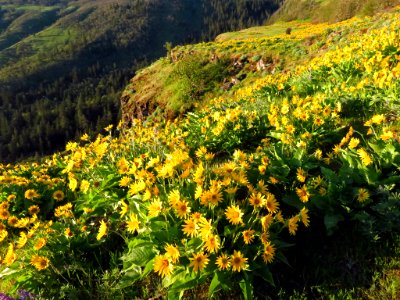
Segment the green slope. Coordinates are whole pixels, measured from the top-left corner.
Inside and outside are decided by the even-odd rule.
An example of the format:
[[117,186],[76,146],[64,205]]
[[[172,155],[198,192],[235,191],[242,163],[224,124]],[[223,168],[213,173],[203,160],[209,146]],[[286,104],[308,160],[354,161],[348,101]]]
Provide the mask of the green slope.
[[279,20],[284,21],[289,21],[299,19],[308,19],[319,22],[336,22],[350,18],[356,15],[372,15],[379,11],[385,10],[400,3],[396,0],[316,0],[286,0],[278,11],[274,15],[269,22],[272,23]]

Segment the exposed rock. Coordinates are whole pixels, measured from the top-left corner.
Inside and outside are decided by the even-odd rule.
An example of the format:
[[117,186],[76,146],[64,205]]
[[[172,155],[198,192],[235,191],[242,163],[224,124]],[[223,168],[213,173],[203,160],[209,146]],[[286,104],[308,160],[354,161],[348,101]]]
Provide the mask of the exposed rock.
[[257,71],[262,71],[266,69],[266,65],[263,60],[262,57],[257,63],[256,65]]

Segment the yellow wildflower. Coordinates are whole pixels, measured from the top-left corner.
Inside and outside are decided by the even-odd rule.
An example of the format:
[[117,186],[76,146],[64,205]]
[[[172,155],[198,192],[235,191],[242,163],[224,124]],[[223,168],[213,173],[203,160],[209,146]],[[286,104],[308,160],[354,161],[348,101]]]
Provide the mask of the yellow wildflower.
[[300,211],[300,215],[301,221],[304,225],[306,227],[308,227],[310,223],[309,219],[308,210],[307,208],[303,207]]
[[29,207],[28,210],[30,214],[35,215],[33,214],[38,214],[40,211],[40,209],[38,205],[33,205]]
[[39,250],[45,246],[47,242],[47,239],[44,237],[40,238],[39,238],[36,243],[34,247],[35,250]]
[[209,261],[208,255],[203,253],[204,252],[201,252],[197,253],[193,253],[193,257],[189,259],[191,260],[190,266],[194,267],[193,268],[193,271],[197,272],[202,270],[205,268]]
[[48,268],[49,264],[49,259],[43,256],[34,255],[31,259],[31,263],[36,269],[40,271],[45,269]]
[[122,187],[128,187],[130,183],[131,180],[130,177],[126,176],[124,176],[120,179],[119,184],[119,186]]
[[363,163],[363,165],[367,166],[371,164],[372,164],[373,161],[372,160],[368,153],[362,148],[361,148],[357,150],[357,153],[361,159],[362,163]]
[[279,209],[279,204],[277,200],[276,199],[275,195],[274,195],[271,193],[267,192],[266,196],[266,200],[265,205],[269,212],[272,213],[276,213]]
[[158,216],[161,212],[162,208],[162,202],[158,198],[153,201],[153,203],[152,201],[148,207],[148,216],[150,217],[154,217]]
[[184,201],[180,200],[175,204],[175,208],[176,214],[177,214],[179,218],[186,218],[186,216],[190,213],[191,209],[187,201]]
[[184,234],[188,236],[189,237],[194,237],[196,235],[197,231],[197,226],[194,220],[193,219],[189,219],[184,221],[185,223],[186,224],[182,225]]
[[86,180],[82,180],[80,186],[80,190],[85,194],[86,194],[90,186],[90,183]]
[[59,190],[58,190],[54,192],[52,196],[54,200],[55,199],[57,201],[61,201],[63,200],[65,196],[63,191]]
[[37,198],[41,196],[33,189],[29,189],[27,190],[26,190],[24,195],[26,199],[33,200],[35,198]]
[[264,246],[264,252],[262,256],[265,263],[271,263],[273,261],[275,254],[275,248],[270,242],[266,242]]
[[98,241],[102,239],[101,238],[107,234],[107,225],[104,220],[101,220],[100,223],[100,225],[98,233],[96,237],[96,238]]
[[168,276],[172,274],[174,267],[174,266],[170,260],[169,259],[169,258],[164,255],[157,255],[154,261],[154,265],[153,270],[159,274],[162,277]]
[[179,260],[180,254],[179,250],[176,246],[169,244],[167,244],[164,248],[165,252],[166,250],[165,256],[170,259],[171,259],[172,262],[175,263]]
[[137,217],[134,213],[131,213],[129,216],[129,221],[126,222],[126,226],[128,231],[132,233],[134,233],[139,230],[139,228],[140,222]]
[[219,270],[225,270],[229,268],[230,266],[230,261],[229,256],[225,255],[227,254],[222,254],[216,259],[216,263],[218,267]]
[[205,248],[207,252],[211,253],[215,252],[219,252],[218,251],[220,247],[219,237],[215,235],[209,235],[206,239],[204,248]]
[[291,235],[295,235],[298,228],[298,224],[297,224],[299,220],[299,217],[297,216],[295,216],[293,217],[288,220],[288,224],[287,224],[289,232]]
[[22,231],[20,232],[20,236],[17,242],[16,247],[18,249],[22,248],[23,247],[24,247],[27,242],[28,238],[26,233]]
[[231,260],[232,270],[235,272],[239,272],[242,270],[246,270],[248,266],[247,267],[247,262],[248,258],[245,258],[241,252],[239,251],[234,250],[234,254],[231,256]]
[[126,202],[122,200],[123,201],[120,201],[121,206],[121,210],[119,214],[120,214],[121,218],[129,211],[129,206]]
[[225,215],[229,222],[234,225],[240,224],[244,224],[243,223],[242,217],[244,213],[240,210],[239,206],[232,205],[225,210]]
[[70,238],[74,236],[74,234],[69,227],[65,229],[64,232],[64,236],[68,238]]
[[255,231],[250,229],[246,230],[242,232],[243,236],[243,237],[245,244],[250,244],[252,243],[254,239],[254,235]]
[[300,182],[304,183],[306,179],[306,173],[302,168],[298,168],[296,173],[297,177],[297,180]]
[[266,201],[265,196],[260,193],[254,194],[256,193],[252,193],[249,200],[250,204],[251,205],[255,208],[260,208],[264,205]]
[[9,266],[15,261],[17,257],[14,251],[14,247],[12,243],[9,243],[9,246],[5,256],[3,260],[3,264]]
[[360,142],[361,141],[357,138],[351,138],[350,143],[349,141],[348,148],[351,149],[355,149],[357,147]]
[[368,190],[364,188],[359,188],[357,194],[357,201],[362,202],[366,201],[370,196]]
[[308,202],[310,195],[310,193],[309,193],[306,185],[304,185],[300,188],[296,188],[296,193],[300,199],[303,203]]

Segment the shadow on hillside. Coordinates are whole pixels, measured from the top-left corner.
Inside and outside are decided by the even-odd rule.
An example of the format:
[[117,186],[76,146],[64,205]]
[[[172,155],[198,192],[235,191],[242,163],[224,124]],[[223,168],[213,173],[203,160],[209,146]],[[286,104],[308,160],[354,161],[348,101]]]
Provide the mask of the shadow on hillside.
[[[342,291],[348,292],[360,299],[366,296],[364,294],[360,295],[360,290],[368,290],[374,283],[374,274],[383,272],[383,268],[388,261],[393,261],[398,254],[398,249],[395,245],[396,241],[393,236],[380,237],[377,241],[362,235],[352,222],[343,223],[335,234],[327,236],[324,230],[314,230],[311,234],[305,230],[297,233],[295,241],[296,246],[287,249],[284,253],[288,260],[290,266],[279,262],[271,268],[275,281],[276,288],[272,287],[266,287],[264,283],[255,284],[255,297],[259,299],[285,299],[292,295],[302,295],[309,299],[332,299],[332,294],[336,296]],[[318,225],[314,218],[314,228],[324,229],[324,223],[321,219]]]

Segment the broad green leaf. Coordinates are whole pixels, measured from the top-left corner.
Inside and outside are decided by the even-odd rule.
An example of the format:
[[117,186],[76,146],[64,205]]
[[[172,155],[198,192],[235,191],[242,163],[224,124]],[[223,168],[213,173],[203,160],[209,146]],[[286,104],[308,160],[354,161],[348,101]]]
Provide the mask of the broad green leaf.
[[360,170],[365,177],[365,178],[370,186],[371,185],[375,186],[378,182],[379,175],[375,170],[374,168],[366,168],[368,169],[364,169]]
[[222,285],[221,284],[220,280],[221,274],[220,272],[216,272],[214,275],[209,287],[208,292],[208,296],[210,299],[217,290],[218,292],[218,288]]
[[253,299],[253,287],[251,283],[247,274],[246,272],[244,277],[239,283],[239,285],[241,289],[245,300],[248,300]]
[[203,242],[202,241],[200,238],[193,238],[188,242],[187,246],[192,249],[196,249],[200,247]]
[[133,264],[141,266],[145,266],[149,260],[150,260],[155,257],[156,251],[153,243],[149,242],[135,243],[133,242],[129,244],[129,252],[121,257],[121,258],[124,262],[124,266],[126,264]]
[[357,213],[352,217],[352,220],[363,221],[365,221],[371,218],[371,217],[368,213],[364,211],[361,211]]
[[324,219],[324,223],[328,233],[328,235],[334,234],[333,233],[337,227],[337,225],[339,222],[344,220],[343,216],[339,214],[328,214],[330,215],[325,215]]
[[184,292],[184,290],[181,291],[177,290],[169,290],[168,293],[168,300],[178,300],[182,299]]
[[380,184],[383,185],[391,184],[400,183],[400,176],[392,176],[390,177],[380,181]]
[[186,271],[184,268],[180,268],[176,270],[175,271],[172,276],[167,276],[163,279],[162,283],[163,287],[168,287],[175,283],[177,281],[183,279],[181,278],[185,278],[187,272]]
[[149,261],[148,262],[145,266],[142,272],[141,278],[143,278],[147,276],[153,269],[154,265],[154,260],[155,260],[154,258]]
[[322,174],[326,177],[328,181],[331,181],[336,182],[337,176],[335,172],[327,168],[323,167],[321,167]]
[[255,274],[259,275],[260,276],[267,282],[273,286],[275,286],[275,285],[272,274],[267,266],[263,266],[259,268],[254,270]]
[[282,262],[289,266],[291,266],[285,255],[284,256],[281,252],[277,252],[275,257]]

